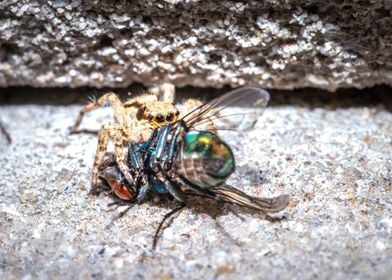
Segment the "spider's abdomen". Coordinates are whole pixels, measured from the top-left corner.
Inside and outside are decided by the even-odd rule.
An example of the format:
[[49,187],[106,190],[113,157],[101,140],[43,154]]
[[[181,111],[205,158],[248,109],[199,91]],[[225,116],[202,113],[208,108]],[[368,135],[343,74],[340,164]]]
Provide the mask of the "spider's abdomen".
[[185,180],[201,188],[206,188],[213,187],[222,183],[231,175],[235,168],[234,157],[232,151],[226,143],[216,135],[210,132],[204,131],[192,131],[185,134],[181,144],[180,150],[177,154],[176,163],[176,172]]

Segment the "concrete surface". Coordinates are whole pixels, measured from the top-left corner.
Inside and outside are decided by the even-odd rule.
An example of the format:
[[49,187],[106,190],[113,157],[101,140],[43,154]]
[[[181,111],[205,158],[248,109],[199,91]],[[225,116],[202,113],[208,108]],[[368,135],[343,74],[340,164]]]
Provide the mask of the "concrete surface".
[[[286,193],[291,195],[291,205],[278,216],[285,217],[284,221],[272,223],[265,220],[256,212],[203,199],[192,199],[188,207],[175,217],[163,233],[156,251],[151,250],[153,234],[162,216],[177,205],[172,200],[154,201],[134,206],[123,218],[114,220],[121,209],[110,210],[111,197],[103,195],[96,197],[88,197],[91,167],[96,145],[96,137],[89,135],[69,135],[68,131],[84,101],[95,90],[81,89],[75,93],[67,89],[43,90],[25,88],[0,90],[0,118],[14,141],[7,147],[1,134],[0,179],[0,279],[107,279],[112,276],[121,279],[381,279],[389,279],[392,263],[392,98],[391,88],[380,87],[362,92],[348,91],[331,94],[310,89],[299,92],[273,92],[271,105],[251,132],[234,147],[238,164],[237,172],[229,179],[230,183],[250,194],[264,196]],[[83,125],[97,127],[110,116],[105,109],[91,115]]]
[[285,89],[300,88],[308,86],[333,90],[343,87],[367,87],[383,83],[392,85],[392,0],[339,1],[279,0],[249,1],[150,0],[146,1],[45,0],[2,0],[0,6],[0,87],[28,85],[38,87],[65,86],[123,87],[135,82],[150,84],[169,81],[179,86],[221,87],[228,84],[233,86],[258,84],[264,87]]

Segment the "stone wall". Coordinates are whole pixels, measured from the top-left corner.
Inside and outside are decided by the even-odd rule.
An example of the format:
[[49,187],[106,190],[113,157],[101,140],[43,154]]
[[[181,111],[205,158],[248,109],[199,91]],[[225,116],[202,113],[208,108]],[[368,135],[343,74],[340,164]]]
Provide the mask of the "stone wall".
[[331,90],[342,87],[365,87],[383,83],[392,85],[392,1],[338,1],[278,0],[256,1],[192,1],[188,0],[156,1],[79,1],[57,0],[53,1],[27,0],[23,1],[3,0],[0,4],[0,87],[28,85],[38,87],[66,86],[123,87],[135,82],[141,82],[147,85],[171,80],[178,86],[220,87],[227,84],[234,86],[256,84],[270,88],[289,89],[299,87],[316,87]]

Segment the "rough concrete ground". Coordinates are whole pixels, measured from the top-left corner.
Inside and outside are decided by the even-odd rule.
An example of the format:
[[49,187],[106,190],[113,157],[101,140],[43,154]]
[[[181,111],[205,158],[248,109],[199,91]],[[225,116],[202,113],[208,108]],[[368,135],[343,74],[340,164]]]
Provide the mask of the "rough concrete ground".
[[[273,92],[271,104],[254,129],[236,147],[238,168],[230,183],[253,195],[266,196],[288,193],[292,196],[290,206],[280,216],[286,217],[283,221],[274,223],[261,219],[259,213],[233,206],[223,205],[204,199],[192,199],[186,209],[180,213],[164,231],[156,251],[151,250],[152,237],[161,217],[177,205],[172,200],[154,201],[135,206],[122,218],[112,222],[119,210],[110,210],[111,197],[103,195],[96,197],[88,197],[91,167],[96,145],[96,137],[89,135],[69,135],[68,130],[87,96],[95,91],[82,89],[74,94],[65,89],[43,91],[28,88],[1,90],[0,118],[11,135],[14,142],[8,147],[1,135],[0,178],[0,279],[70,278],[175,279],[294,279],[388,279],[392,265],[392,96],[390,88],[379,88],[358,92],[343,91],[334,94],[318,92],[310,89],[300,92]],[[104,109],[90,116],[84,126],[97,126],[109,116]]]

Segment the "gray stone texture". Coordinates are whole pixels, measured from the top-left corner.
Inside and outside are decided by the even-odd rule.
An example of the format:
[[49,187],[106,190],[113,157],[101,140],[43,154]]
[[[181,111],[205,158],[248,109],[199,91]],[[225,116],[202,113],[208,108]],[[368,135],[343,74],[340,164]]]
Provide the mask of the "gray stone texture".
[[382,83],[392,85],[392,0],[352,1],[269,0],[265,1],[188,1],[183,0],[161,1],[84,1],[55,0],[51,1],[25,0],[2,0],[0,4],[0,86],[30,85],[35,87],[66,86],[122,87],[138,81],[148,85],[170,80],[178,86],[220,87],[228,84],[233,86],[255,84],[270,88],[288,89],[300,87],[314,87],[332,90],[342,87],[366,87]]
[[[177,205],[173,200],[150,201],[132,207],[124,217],[112,222],[119,212],[108,206],[114,200],[109,195],[88,196],[92,166],[97,140],[94,135],[69,135],[69,130],[84,102],[94,91],[80,90],[74,93],[66,89],[49,91],[25,88],[17,91],[0,90],[0,119],[13,138],[12,145],[7,145],[0,134],[0,279],[299,279],[390,279],[392,259],[392,97],[390,88],[377,88],[367,92],[340,92],[333,94],[311,90],[306,93],[272,92],[271,103],[255,127],[241,138],[227,139],[237,142],[233,147],[237,162],[237,170],[229,179],[229,183],[250,194],[262,197],[287,193],[292,197],[289,207],[279,215],[285,217],[284,221],[272,223],[262,219],[259,213],[238,207],[219,204],[209,200],[192,198],[187,206],[164,231],[155,252],[151,250],[153,233],[163,216]],[[81,126],[91,129],[111,120],[111,115],[107,108],[88,115]]]

